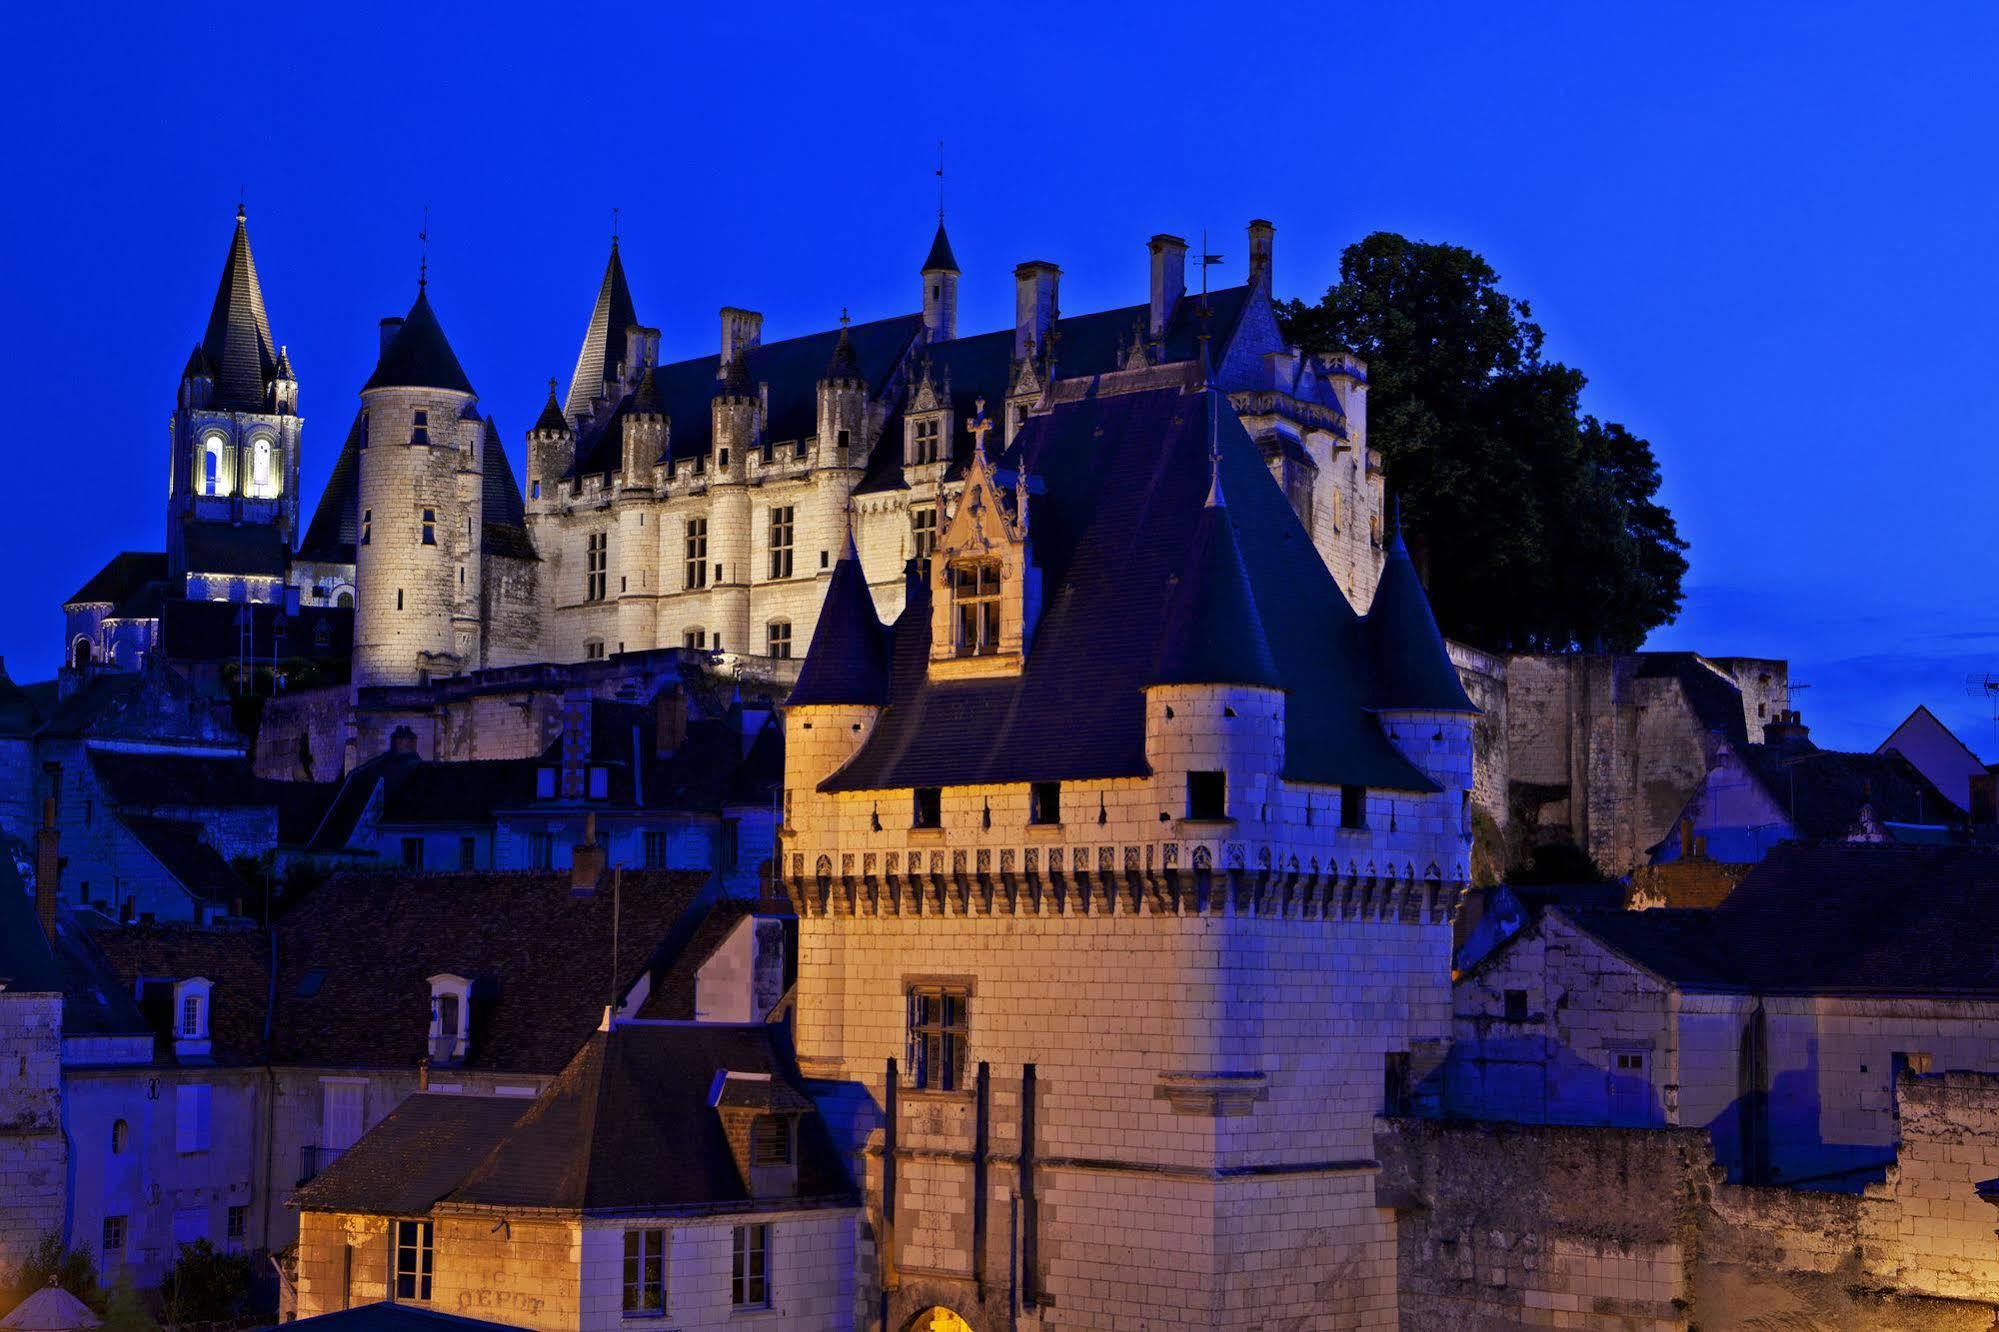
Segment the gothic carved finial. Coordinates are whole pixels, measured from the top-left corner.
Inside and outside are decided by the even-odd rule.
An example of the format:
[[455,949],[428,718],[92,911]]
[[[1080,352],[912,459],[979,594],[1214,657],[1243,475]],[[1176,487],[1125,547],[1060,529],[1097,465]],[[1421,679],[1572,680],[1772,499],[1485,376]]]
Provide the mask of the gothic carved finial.
[[985,416],[985,399],[981,397],[975,400],[975,416],[967,420],[967,427],[974,437],[975,455],[983,460],[985,456],[985,435],[992,428],[992,424]]

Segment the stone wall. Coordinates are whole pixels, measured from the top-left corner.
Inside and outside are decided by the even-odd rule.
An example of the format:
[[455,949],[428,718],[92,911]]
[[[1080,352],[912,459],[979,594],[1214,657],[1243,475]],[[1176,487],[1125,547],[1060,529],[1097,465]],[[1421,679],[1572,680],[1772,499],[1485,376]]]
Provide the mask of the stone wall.
[[62,1231],[65,1222],[66,1176],[69,1154],[60,1123],[60,1067],[62,998],[59,994],[0,990],[0,1279],[18,1265],[47,1233]]
[[1454,641],[1447,641],[1447,650],[1471,701],[1481,711],[1473,726],[1473,777],[1471,789],[1473,807],[1492,821],[1496,829],[1504,834],[1510,818],[1508,795],[1511,778],[1508,723],[1508,668],[1506,659]]

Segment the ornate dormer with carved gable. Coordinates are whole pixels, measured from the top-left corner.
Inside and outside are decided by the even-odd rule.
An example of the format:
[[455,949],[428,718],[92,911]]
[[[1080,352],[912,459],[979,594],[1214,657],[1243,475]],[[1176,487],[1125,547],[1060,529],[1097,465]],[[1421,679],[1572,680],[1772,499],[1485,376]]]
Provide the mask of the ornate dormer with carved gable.
[[992,429],[981,398],[967,426],[974,439],[974,451],[957,505],[943,531],[930,565],[932,630],[930,675],[935,679],[1008,674],[1018,672],[1032,638],[1040,607],[1040,573],[1029,536],[1031,476],[997,469],[985,449],[986,434]]
[[951,432],[950,427],[951,387],[948,369],[940,369],[927,355],[918,365],[915,381],[904,416],[904,463],[906,484],[940,481],[951,459]]

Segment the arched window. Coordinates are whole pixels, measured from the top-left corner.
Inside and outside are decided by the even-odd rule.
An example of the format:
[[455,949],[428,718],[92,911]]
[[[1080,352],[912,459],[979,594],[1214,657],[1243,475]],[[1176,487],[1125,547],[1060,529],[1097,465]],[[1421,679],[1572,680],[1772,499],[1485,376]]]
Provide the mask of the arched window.
[[352,609],[354,605],[354,596],[352,592],[344,590],[335,595],[335,607]]
[[202,451],[200,493],[207,496],[225,495],[227,489],[223,471],[223,463],[226,446],[226,438],[218,432],[205,437]]
[[112,1127],[111,1140],[111,1150],[114,1155],[120,1155],[125,1152],[129,1144],[129,1125],[125,1119],[116,1119]]
[[250,493],[256,497],[269,497],[277,494],[272,442],[267,438],[259,437],[252,444]]
[[84,669],[91,663],[93,656],[91,645],[87,638],[79,637],[74,642],[71,655],[71,664],[73,668],[80,670]]

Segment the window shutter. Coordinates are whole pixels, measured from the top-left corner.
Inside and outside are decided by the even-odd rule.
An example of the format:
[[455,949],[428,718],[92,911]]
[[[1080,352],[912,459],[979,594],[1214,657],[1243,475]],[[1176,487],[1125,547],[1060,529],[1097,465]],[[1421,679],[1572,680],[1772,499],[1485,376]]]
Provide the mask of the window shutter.
[[211,1140],[211,1089],[206,1083],[176,1086],[176,1150],[182,1154],[209,1150]]

